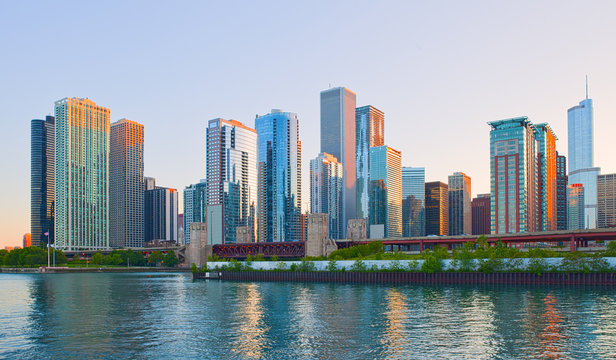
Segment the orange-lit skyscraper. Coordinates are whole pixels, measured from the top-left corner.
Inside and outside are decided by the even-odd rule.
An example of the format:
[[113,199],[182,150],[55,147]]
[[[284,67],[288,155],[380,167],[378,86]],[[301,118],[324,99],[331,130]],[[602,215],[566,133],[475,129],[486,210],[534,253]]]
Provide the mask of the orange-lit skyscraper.
[[23,239],[23,248],[24,248],[28,247],[32,245],[31,242],[31,234],[29,233],[25,233]]
[[108,184],[110,117],[110,110],[95,103],[89,99],[77,98],[65,98],[55,102],[55,241],[57,248],[64,250],[74,250],[78,249],[93,250],[109,248]]
[[426,228],[425,233],[427,235],[448,235],[449,225],[448,226],[449,218],[448,185],[441,182],[437,181],[425,183],[425,215],[426,213],[425,224]]
[[537,230],[544,231],[552,231],[557,230],[557,160],[556,143],[557,137],[549,125],[545,123],[536,125],[537,131],[535,135],[537,140],[538,183],[538,194],[539,198],[538,217],[540,228]]
[[144,125],[130,120],[122,119],[111,124],[110,132],[109,183],[109,197],[110,201],[109,208],[110,246],[115,247],[143,247],[144,235]]
[[448,192],[449,214],[448,219],[449,227],[449,231],[448,235],[452,235],[471,234],[472,230],[471,194],[471,178],[463,172],[457,172],[448,177]]

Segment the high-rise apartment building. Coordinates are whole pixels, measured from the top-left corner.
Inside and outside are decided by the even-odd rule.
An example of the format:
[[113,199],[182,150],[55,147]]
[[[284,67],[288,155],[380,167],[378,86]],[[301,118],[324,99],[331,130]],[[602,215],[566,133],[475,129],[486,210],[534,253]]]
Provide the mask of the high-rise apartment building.
[[585,223],[584,217],[585,215],[585,192],[584,188],[582,184],[571,184],[567,186],[567,193],[568,207],[567,211],[568,219],[568,230],[575,230],[584,229]]
[[55,102],[55,239],[56,247],[62,250],[93,250],[109,248],[109,171],[110,110],[98,105],[89,99],[75,98],[65,98]]
[[370,178],[371,194],[375,194],[370,199],[370,225],[375,225],[384,224],[384,237],[398,237],[402,236],[402,179],[401,152],[384,145],[383,146],[373,147],[370,150],[371,167]]
[[176,189],[161,187],[155,187],[154,189],[146,190],[144,194],[144,228],[145,242],[158,241],[178,242],[178,194]]
[[[253,239],[257,228],[257,202],[258,190],[257,161],[257,132],[238,121],[218,118],[209,121],[207,130],[206,173],[207,192],[206,196],[207,206],[218,207],[222,212],[222,222],[218,221],[216,216],[207,218],[208,235],[215,235],[219,239],[208,238],[211,244],[236,242],[236,227],[241,226],[248,226]],[[223,230],[212,232],[222,224]]]
[[557,193],[556,197],[557,217],[557,230],[567,230],[567,188],[568,180],[566,162],[566,157],[563,155],[559,155],[557,151],[556,172],[556,183]]
[[207,184],[206,179],[202,179],[199,183],[189,185],[184,189],[183,196],[183,214],[184,244],[190,244],[190,224],[194,222],[199,222],[206,223],[206,200]]
[[35,119],[31,121],[31,234],[31,241],[33,245],[37,245],[47,243],[47,236],[43,235],[47,232],[49,235],[49,240],[52,244],[54,240],[54,215],[55,165],[55,118],[52,116],[46,116],[45,120]]
[[481,235],[490,234],[491,230],[490,221],[490,194],[478,194],[478,196],[472,200],[471,204],[472,214],[472,235]]
[[122,119],[111,124],[110,131],[109,178],[109,214],[110,246],[115,247],[124,247],[128,248],[143,247],[144,239],[144,173],[144,125],[130,120]]
[[301,230],[301,143],[299,139],[299,123],[297,114],[273,109],[271,113],[256,118],[255,125],[258,137],[257,145],[258,169],[258,212],[259,216],[258,239],[262,242],[299,241],[302,237]]
[[402,216],[403,236],[412,237],[425,236],[425,168],[421,167],[402,167]]
[[448,235],[449,225],[449,212],[448,189],[448,184],[437,181],[425,183],[426,228],[425,233],[427,235]]
[[487,123],[491,126],[490,139],[491,202],[491,221],[492,233],[496,234],[538,231],[540,229],[538,219],[538,167],[535,135],[537,131],[534,125],[525,117],[519,117]]
[[311,213],[323,213],[328,215],[329,239],[342,239],[342,220],[341,216],[342,212],[342,174],[343,170],[341,165],[334,156],[326,153],[322,153],[310,161],[310,197]]
[[327,153],[333,155],[343,165],[343,183],[344,187],[342,203],[343,237],[346,236],[346,228],[349,219],[356,218],[357,213],[356,204],[356,110],[356,94],[343,87],[337,87],[320,92],[321,136],[321,153]]
[[553,231],[557,229],[557,163],[556,140],[558,139],[549,125],[545,123],[535,125],[537,130],[535,136],[537,140],[538,186],[539,205],[538,210],[539,230],[544,231]]
[[599,175],[597,179],[598,214],[597,223],[598,228],[616,227],[616,174],[607,174],[603,175]]
[[448,235],[472,234],[472,229],[471,193],[471,178],[463,172],[457,172],[448,177],[448,192],[449,214],[448,218],[449,228]]
[[23,248],[25,248],[31,246],[32,246],[31,238],[31,234],[29,233],[25,233],[23,237]]
[[571,184],[582,184],[584,191],[585,209],[584,214],[585,228],[592,229],[596,228],[597,222],[597,176],[600,172],[600,168],[594,166],[594,145],[593,104],[592,99],[588,99],[588,89],[586,92],[586,99],[582,100],[578,105],[568,109],[568,148],[569,170],[568,182]]
[[382,111],[370,105],[356,108],[355,118],[356,136],[355,142],[356,144],[356,176],[357,180],[356,185],[356,198],[357,218],[361,218],[368,219],[369,204],[370,164],[370,148],[384,145],[384,115]]

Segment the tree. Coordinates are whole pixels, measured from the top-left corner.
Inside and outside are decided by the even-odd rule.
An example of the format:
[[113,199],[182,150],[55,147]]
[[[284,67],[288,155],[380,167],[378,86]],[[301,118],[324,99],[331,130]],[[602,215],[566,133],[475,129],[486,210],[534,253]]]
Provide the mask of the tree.
[[160,262],[164,260],[164,257],[161,251],[155,251],[151,253],[148,258],[148,264],[150,264],[152,266],[157,266]]
[[165,266],[170,267],[175,267],[179,262],[179,261],[174,251],[170,249],[164,257],[163,261]]
[[99,265],[103,264],[104,260],[104,258],[101,252],[96,252],[92,257],[91,263],[97,265]]

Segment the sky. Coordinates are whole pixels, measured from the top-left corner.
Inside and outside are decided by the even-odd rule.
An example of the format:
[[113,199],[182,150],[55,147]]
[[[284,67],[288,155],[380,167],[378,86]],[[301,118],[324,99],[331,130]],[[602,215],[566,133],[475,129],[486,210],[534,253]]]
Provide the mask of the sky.
[[45,2],[0,0],[0,123],[0,183],[5,190],[0,206],[0,247],[21,245],[23,234],[30,232],[30,120],[52,114],[54,101],[67,97],[86,97],[111,110],[111,121],[126,118],[145,124],[145,175],[155,177],[158,185],[180,189],[205,177],[205,132],[207,120],[219,117],[238,120],[252,127],[255,117],[276,108],[298,113],[302,146],[304,199],[309,199],[308,164],[320,152],[319,92],[330,87],[344,86],[357,93],[357,106],[372,105],[385,112],[385,144],[401,151],[403,166],[426,166],[426,181],[447,181],[447,176],[461,170],[472,178],[472,195],[489,192],[489,121],[527,115],[533,123],[548,122],[559,137],[556,149],[567,154],[567,110],[585,97],[585,75],[589,77],[589,92],[595,106],[595,164],[605,173],[616,173],[613,139],[616,128],[616,42],[616,2],[606,1],[377,1],[167,1]]

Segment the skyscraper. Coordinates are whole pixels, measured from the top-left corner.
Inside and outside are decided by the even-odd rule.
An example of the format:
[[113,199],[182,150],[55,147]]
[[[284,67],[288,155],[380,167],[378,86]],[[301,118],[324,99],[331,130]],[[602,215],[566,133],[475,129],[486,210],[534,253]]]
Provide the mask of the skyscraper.
[[471,192],[471,178],[462,172],[457,172],[448,177],[448,192],[449,214],[448,220],[449,224],[449,235],[471,234],[472,230]]
[[370,199],[370,225],[375,225],[384,224],[384,237],[397,237],[402,236],[402,179],[401,152],[384,145],[383,146],[373,147],[370,150],[371,167],[370,176],[371,194],[375,194]]
[[342,221],[341,216],[342,202],[342,165],[331,154],[322,153],[310,161],[310,195],[311,213],[323,213],[328,214],[329,234],[329,239],[342,239]]
[[47,243],[47,238],[44,234],[48,231],[50,243],[54,242],[54,222],[55,158],[55,118],[47,115],[45,120],[35,119],[31,121],[31,241],[32,245],[38,245],[43,243]]
[[425,168],[421,167],[402,167],[402,212],[403,236],[416,237],[425,235]]
[[568,179],[566,167],[566,157],[557,153],[557,168],[556,172],[557,182],[557,197],[556,201],[557,205],[557,230],[567,230],[567,189]]
[[490,194],[478,194],[478,196],[472,200],[471,204],[472,214],[472,235],[481,235],[490,234],[491,230],[490,221]]
[[343,87],[338,87],[322,91],[320,95],[321,129],[321,153],[327,153],[336,157],[343,167],[343,181],[344,187],[342,203],[343,207],[342,217],[343,221],[343,237],[346,236],[346,227],[349,219],[355,218],[357,214],[356,205],[356,117],[355,113],[356,97],[355,93]]
[[259,221],[258,240],[264,242],[298,241],[302,238],[301,229],[301,143],[299,139],[299,123],[297,114],[274,109],[270,114],[256,117],[255,126],[258,137],[258,207]]
[[584,200],[585,196],[585,192],[584,188],[582,184],[571,184],[567,186],[567,192],[568,207],[567,211],[568,219],[568,230],[573,230],[584,229],[585,223],[584,219],[585,207],[585,202]]
[[426,218],[426,235],[448,235],[449,224],[449,216],[448,185],[441,182],[437,181],[425,183],[425,196]]
[[588,87],[586,87],[586,99],[582,100],[578,105],[568,109],[568,147],[569,169],[569,184],[582,184],[584,191],[585,208],[584,215],[585,228],[593,229],[596,228],[597,209],[597,176],[600,172],[600,168],[594,166],[594,149],[593,106],[592,99],[588,99]]
[[356,121],[356,137],[355,141],[356,145],[356,196],[357,218],[368,218],[369,200],[369,187],[370,179],[369,170],[370,164],[369,152],[370,148],[384,145],[384,116],[383,112],[370,105],[357,108],[355,117]]
[[207,206],[219,207],[222,212],[222,223],[224,227],[220,232],[210,232],[222,224],[211,217],[207,218],[208,235],[217,234],[218,239],[208,238],[211,244],[236,242],[236,227],[241,226],[248,226],[254,239],[257,226],[256,221],[258,185],[257,168],[257,132],[238,121],[218,118],[209,121],[207,131],[207,147],[206,174],[207,189],[206,198]]
[[207,184],[206,179],[202,179],[199,183],[189,185],[184,189],[183,196],[184,199],[183,204],[184,208],[183,213],[184,244],[190,244],[190,224],[194,222],[206,222],[206,200]]
[[158,241],[163,241],[178,242],[178,195],[176,189],[155,186],[155,188],[144,192],[144,228],[145,242]]
[[65,98],[55,102],[55,167],[56,171],[55,186],[55,240],[57,248],[64,250],[93,250],[109,248],[108,204],[109,156],[110,110],[98,105],[89,99],[75,98]]
[[598,211],[598,228],[616,227],[616,174],[606,174],[604,175],[599,175],[597,179]]
[[538,231],[538,192],[537,188],[538,172],[536,141],[535,135],[537,131],[534,125],[525,117],[519,117],[487,123],[491,126],[490,139],[491,202],[491,221],[492,233],[496,234]]
[[122,119],[111,124],[110,131],[109,180],[109,196],[110,202],[109,207],[110,243],[111,247],[143,247],[144,237],[144,209],[143,205],[144,197],[144,125],[126,119]]
[[538,189],[539,203],[538,210],[539,230],[544,231],[553,231],[557,229],[557,162],[556,141],[558,138],[547,123],[536,124],[537,131],[535,135],[538,149],[537,153],[538,159]]

